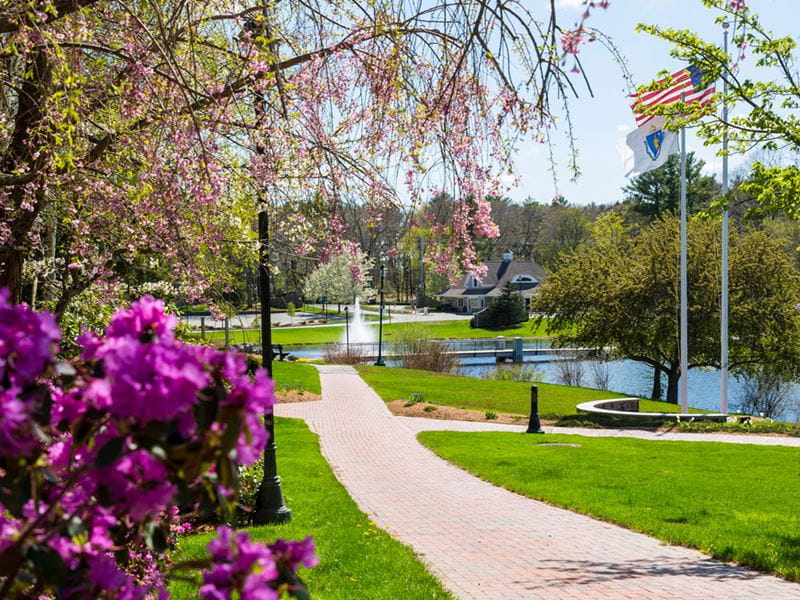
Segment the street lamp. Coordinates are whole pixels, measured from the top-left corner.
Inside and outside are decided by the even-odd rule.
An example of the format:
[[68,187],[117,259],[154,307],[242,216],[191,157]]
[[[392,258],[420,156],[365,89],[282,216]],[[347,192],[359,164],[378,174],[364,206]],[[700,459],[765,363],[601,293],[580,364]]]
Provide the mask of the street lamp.
[[384,308],[384,282],[386,257],[382,254],[380,258],[380,301],[379,324],[379,335],[378,356],[374,366],[385,366],[384,360],[382,354],[382,328]]
[[[281,480],[277,473],[276,449],[274,425],[274,417],[271,412],[264,415],[264,425],[269,438],[263,456],[263,476],[256,494],[255,505],[252,517],[254,523],[258,525],[288,522],[292,516],[291,510],[285,506],[281,486]],[[262,363],[271,379],[273,375],[272,360],[270,293],[271,289],[269,262],[269,220],[266,190],[262,189],[259,192],[258,235],[259,271],[258,286],[260,306],[262,354]],[[262,124],[265,116],[265,99],[257,91],[254,109],[258,126]],[[245,24],[245,30],[256,33],[267,33],[264,25],[249,19]],[[262,156],[266,154],[266,147],[259,141],[256,146],[256,153]]]
[[349,331],[349,307],[345,306],[344,311],[345,311],[346,329],[346,352],[349,359],[350,354]]

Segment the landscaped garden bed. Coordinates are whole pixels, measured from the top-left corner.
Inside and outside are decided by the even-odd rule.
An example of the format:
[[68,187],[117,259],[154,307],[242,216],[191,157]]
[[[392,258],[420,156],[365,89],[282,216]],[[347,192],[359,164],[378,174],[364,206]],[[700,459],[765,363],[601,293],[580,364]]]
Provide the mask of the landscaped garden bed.
[[292,402],[318,400],[321,396],[321,386],[318,371],[312,365],[298,362],[277,361],[273,363],[273,376],[275,383],[275,391],[281,402]]

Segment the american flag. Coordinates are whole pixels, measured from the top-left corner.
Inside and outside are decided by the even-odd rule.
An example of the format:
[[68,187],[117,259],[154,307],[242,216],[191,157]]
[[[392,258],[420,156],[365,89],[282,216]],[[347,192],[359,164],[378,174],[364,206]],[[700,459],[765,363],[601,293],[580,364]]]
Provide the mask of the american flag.
[[[702,83],[704,73],[695,66],[691,65],[671,75],[669,79],[671,85],[665,88],[633,95],[636,99],[631,105],[635,118],[637,128],[652,119],[654,115],[646,115],[639,112],[642,108],[657,105],[668,105],[680,101],[683,95],[683,103],[689,103],[698,102],[704,104],[711,103],[711,98],[715,91],[714,85],[703,88]],[[662,79],[657,83],[666,83],[668,79]]]

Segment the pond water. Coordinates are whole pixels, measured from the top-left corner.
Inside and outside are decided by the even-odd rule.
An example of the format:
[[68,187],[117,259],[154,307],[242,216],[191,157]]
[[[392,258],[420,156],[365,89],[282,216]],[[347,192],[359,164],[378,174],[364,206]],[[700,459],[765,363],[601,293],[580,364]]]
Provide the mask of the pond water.
[[[652,368],[644,364],[628,360],[608,361],[608,382],[607,389],[619,392],[623,395],[649,397],[652,387]],[[689,406],[712,411],[718,411],[720,407],[720,375],[717,369],[692,369],[689,373],[688,384]],[[525,355],[525,364],[539,372],[541,381],[547,383],[560,383],[558,366],[553,360],[559,358],[554,354],[541,354],[533,356]],[[504,365],[498,366],[491,357],[462,357],[460,361],[461,365],[457,372],[461,375],[484,378]],[[743,381],[739,378],[729,375],[728,384],[728,402],[730,411],[734,412],[743,391]],[[318,359],[323,356],[323,346],[287,346],[290,352],[299,358]],[[605,387],[596,385],[593,371],[596,361],[575,361],[583,367],[584,376],[581,383],[582,387]],[[795,409],[780,416],[779,419],[796,422],[800,419]],[[667,377],[662,375],[662,390],[666,395]],[[794,386],[794,396],[800,397],[800,387]],[[397,366],[396,361],[386,360],[387,366]],[[474,344],[476,348],[487,344],[488,340]],[[391,349],[389,344],[384,344],[384,352],[389,353]],[[463,342],[458,342],[460,348],[466,347]]]

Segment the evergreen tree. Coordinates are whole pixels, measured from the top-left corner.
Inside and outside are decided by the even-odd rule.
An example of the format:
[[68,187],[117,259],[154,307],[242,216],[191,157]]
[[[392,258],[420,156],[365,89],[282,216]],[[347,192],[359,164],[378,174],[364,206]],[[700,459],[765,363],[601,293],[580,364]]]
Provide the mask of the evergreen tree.
[[[516,290],[514,285],[510,282],[506,282],[499,297],[489,305],[489,306],[481,315],[479,324],[483,326],[494,327],[509,326],[518,324],[528,320],[528,315],[522,295]],[[474,317],[472,325],[476,325]]]
[[[633,211],[643,216],[647,222],[656,221],[664,212],[679,216],[680,204],[680,155],[672,154],[664,165],[634,178],[622,191],[626,194],[625,201]],[[713,176],[703,175],[701,171],[705,163],[700,159],[696,158],[693,152],[688,152],[686,163],[687,205],[690,213],[696,212],[703,204],[708,202],[718,195],[718,185]]]

